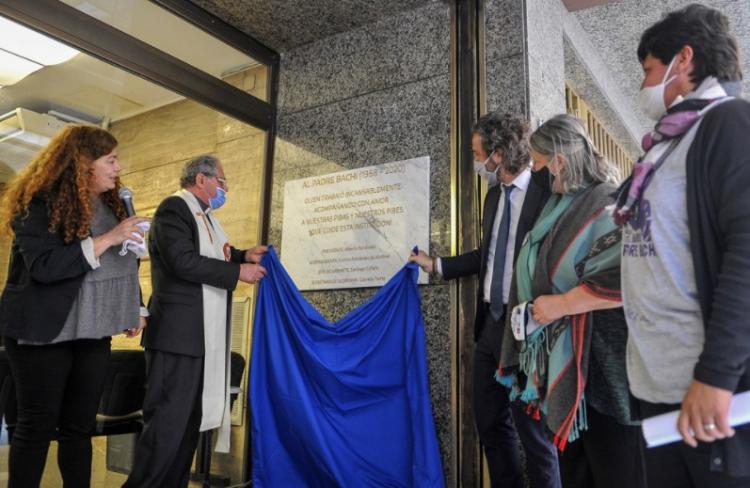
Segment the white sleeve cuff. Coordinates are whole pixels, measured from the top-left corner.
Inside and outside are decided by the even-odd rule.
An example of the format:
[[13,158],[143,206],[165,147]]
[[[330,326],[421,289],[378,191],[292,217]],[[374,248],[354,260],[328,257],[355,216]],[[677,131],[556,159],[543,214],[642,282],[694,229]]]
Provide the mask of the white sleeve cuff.
[[80,242],[83,253],[85,258],[89,264],[93,269],[98,269],[101,265],[99,259],[95,256],[94,251],[94,245],[93,240],[90,236]]
[[440,257],[437,257],[435,261],[436,263],[435,268],[436,266],[435,272],[441,276],[442,276],[442,262]]
[[142,317],[149,317],[150,315],[150,314],[147,308],[143,306],[140,307],[139,316]]

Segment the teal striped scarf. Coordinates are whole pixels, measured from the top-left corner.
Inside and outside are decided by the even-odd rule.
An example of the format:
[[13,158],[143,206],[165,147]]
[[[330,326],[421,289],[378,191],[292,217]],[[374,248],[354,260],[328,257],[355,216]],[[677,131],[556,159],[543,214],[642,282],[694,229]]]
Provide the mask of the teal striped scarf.
[[[586,286],[592,293],[614,300],[619,300],[620,234],[609,213],[603,207],[611,202],[609,185],[595,185],[572,195],[554,195],[548,202],[534,227],[527,236],[518,256],[509,306],[532,300],[540,295],[564,293],[580,285]],[[516,341],[506,326],[497,380],[510,389],[511,400],[520,400],[528,405],[527,411],[538,419],[540,412],[545,415],[556,445],[563,451],[568,442],[574,441],[587,426],[584,394],[591,337],[591,313],[565,317],[535,331],[522,342]]]

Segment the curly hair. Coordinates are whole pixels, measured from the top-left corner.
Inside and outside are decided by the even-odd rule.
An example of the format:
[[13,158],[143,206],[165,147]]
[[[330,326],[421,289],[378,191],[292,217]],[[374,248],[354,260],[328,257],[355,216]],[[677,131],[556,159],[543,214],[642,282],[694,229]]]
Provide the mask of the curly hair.
[[649,54],[657,58],[665,65],[669,64],[674,56],[685,46],[689,45],[693,50],[693,69],[690,80],[699,85],[707,76],[713,76],[722,81],[738,81],[742,79],[740,64],[738,42],[730,32],[728,18],[718,10],[698,4],[691,4],[683,8],[669,13],[661,20],[650,27],[642,34],[637,52],[641,64]]
[[482,147],[489,156],[492,152],[499,153],[502,157],[502,163],[506,171],[511,174],[516,174],[528,165],[530,160],[528,140],[529,130],[527,123],[522,119],[508,114],[490,113],[480,117],[474,127],[472,132],[479,135]]
[[[32,160],[10,183],[3,196],[0,211],[0,223],[9,234],[13,234],[12,223],[16,219],[25,217],[32,198],[37,197],[43,199],[47,204],[49,219],[49,232],[60,234],[66,243],[87,238],[90,234],[92,214],[90,186],[93,180],[93,161],[112,152],[118,144],[114,136],[104,129],[86,125],[66,125]],[[103,193],[100,197],[103,203],[109,207],[120,221],[127,217],[125,208],[118,196],[120,182],[118,178],[114,189]]]

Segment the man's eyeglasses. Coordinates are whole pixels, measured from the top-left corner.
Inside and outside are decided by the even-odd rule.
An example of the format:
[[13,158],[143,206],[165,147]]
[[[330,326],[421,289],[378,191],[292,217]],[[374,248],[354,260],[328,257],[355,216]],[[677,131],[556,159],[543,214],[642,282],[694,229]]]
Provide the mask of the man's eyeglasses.
[[225,177],[221,177],[221,176],[204,173],[201,174],[203,174],[207,177],[209,178],[214,177],[216,178],[220,186],[226,189],[227,183],[227,181]]

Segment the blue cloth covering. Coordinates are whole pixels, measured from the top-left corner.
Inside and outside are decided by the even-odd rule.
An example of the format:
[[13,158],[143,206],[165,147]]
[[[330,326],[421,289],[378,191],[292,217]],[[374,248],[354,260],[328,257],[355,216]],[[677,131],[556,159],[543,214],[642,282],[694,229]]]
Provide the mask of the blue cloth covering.
[[443,473],[432,414],[426,364],[424,328],[417,285],[418,268],[412,263],[406,265],[371,299],[334,324],[329,323],[305,300],[282,266],[273,248],[269,249],[262,263],[269,273],[261,282],[256,308],[249,396],[252,410],[253,484],[255,488],[320,487],[444,487]]

